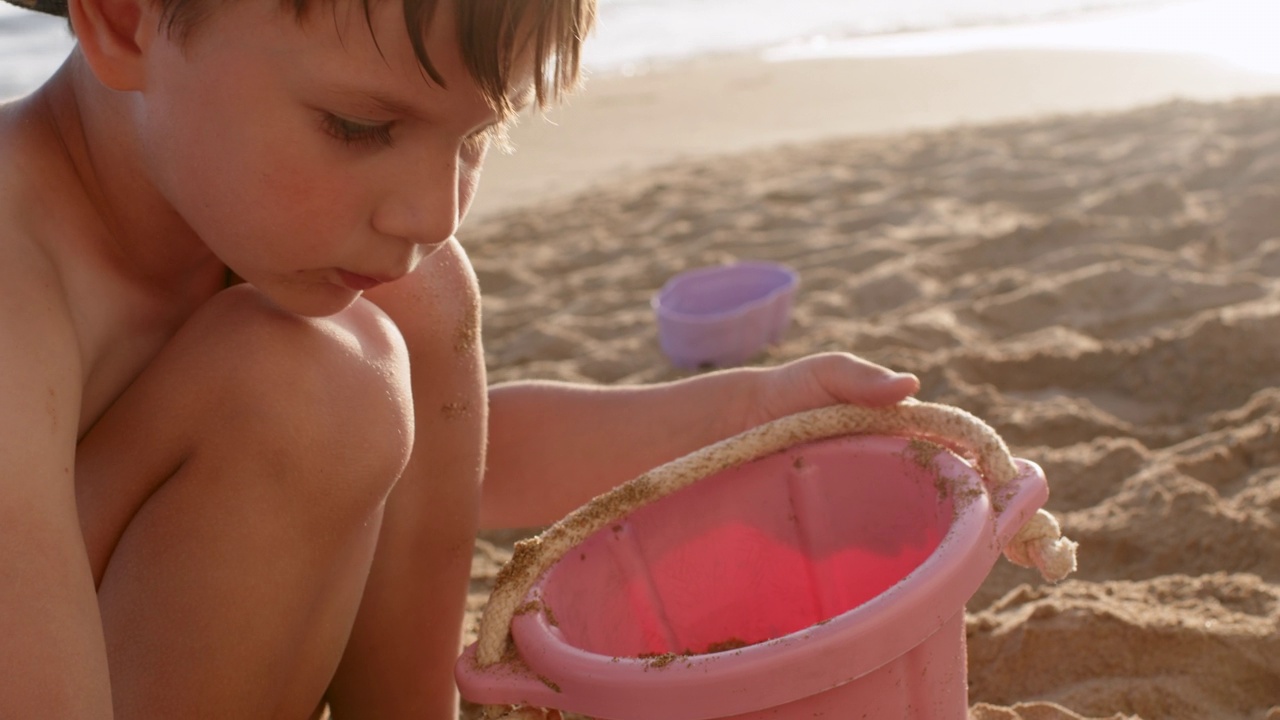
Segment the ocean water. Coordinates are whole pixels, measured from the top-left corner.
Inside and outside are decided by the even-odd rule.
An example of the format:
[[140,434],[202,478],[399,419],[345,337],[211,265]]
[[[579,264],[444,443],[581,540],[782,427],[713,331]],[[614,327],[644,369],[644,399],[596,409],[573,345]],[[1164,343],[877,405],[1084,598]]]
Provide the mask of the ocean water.
[[1008,25],[1074,17],[1108,9],[1156,7],[1170,0],[600,0],[598,31],[584,53],[586,63],[598,71],[642,69],[645,64],[713,53],[746,51],[815,40],[841,41],[864,37],[990,25]]
[[0,99],[25,93],[39,84],[60,64],[72,45],[64,21],[0,3]]
[[[588,44],[583,59],[593,73],[640,72],[651,65],[705,54],[758,51],[775,60],[826,54],[903,53],[902,38],[954,37],[957,31],[967,38],[968,48],[1022,43],[1033,46],[1046,40],[1023,34],[1020,42],[1009,41],[1009,33],[1125,14],[1136,17],[1188,5],[1188,0],[785,0],[601,0],[598,30]],[[63,22],[0,3],[0,99],[29,92],[51,73],[65,57],[72,44]],[[1280,0],[1191,0],[1198,15],[1182,24],[1192,29],[1203,27],[1205,14],[1234,23],[1223,44],[1233,45],[1231,32],[1280,25],[1244,19],[1223,8],[1247,5],[1271,18],[1280,10]],[[1146,26],[1137,19],[1130,32],[1144,35]],[[1268,53],[1273,43],[1269,34],[1259,52]],[[1162,42],[1177,46],[1182,40],[1165,38]],[[882,43],[861,44],[870,38]],[[980,34],[996,30],[994,37]],[[1124,43],[1124,36],[1112,40]]]
[[879,57],[950,54],[986,50],[1028,49],[1121,52],[1195,56],[1253,75],[1280,76],[1280,0],[1171,0],[1157,5],[1125,8],[1118,7],[1054,19],[957,27],[941,30],[848,37],[814,36],[777,45],[763,52],[766,59],[780,61],[826,57]]

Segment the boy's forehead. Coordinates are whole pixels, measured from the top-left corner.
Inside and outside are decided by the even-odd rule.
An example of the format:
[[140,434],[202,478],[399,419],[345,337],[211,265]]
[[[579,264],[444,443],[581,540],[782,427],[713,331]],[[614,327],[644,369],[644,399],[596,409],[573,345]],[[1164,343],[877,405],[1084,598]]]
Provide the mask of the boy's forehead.
[[[368,15],[359,0],[334,0],[332,9],[307,17],[304,34],[308,39],[308,47],[296,56],[286,50],[286,57],[292,56],[309,63],[308,73],[320,77],[338,92],[362,96],[382,109],[398,114],[423,115],[430,95],[445,91],[481,110],[489,109],[483,93],[467,68],[458,40],[452,0],[441,0],[422,39],[433,65],[445,82],[443,88],[431,80],[416,56],[398,0],[376,0],[370,4]],[[530,61],[515,63],[510,85],[505,94],[511,108],[524,109],[535,100],[534,63]]]
[[[303,21],[302,50],[297,59],[318,65],[323,72],[351,80],[356,76],[409,79],[416,82],[428,79],[413,47],[399,3],[386,0],[371,3],[367,15],[363,4],[357,0],[334,0],[328,8],[317,7]],[[447,8],[441,7],[437,19],[430,23],[422,39],[433,64],[450,84],[466,82],[468,78],[452,20],[441,15]]]
[[[495,15],[472,7],[473,0],[257,0],[221,0],[213,13],[194,15],[196,26],[177,25],[177,34],[170,37],[187,57],[208,53],[228,59],[244,52],[242,65],[265,62],[258,70],[291,79],[291,83],[324,84],[333,89],[365,89],[374,99],[364,105],[399,106],[441,102],[443,92],[450,96],[444,101],[470,115],[492,110],[504,121],[530,104],[545,104],[544,82],[565,82],[565,78],[538,77],[557,50],[546,51],[541,37],[547,17],[515,0],[500,0],[503,11]],[[158,3],[182,3],[186,0],[149,0]],[[189,0],[197,5],[213,0]]]

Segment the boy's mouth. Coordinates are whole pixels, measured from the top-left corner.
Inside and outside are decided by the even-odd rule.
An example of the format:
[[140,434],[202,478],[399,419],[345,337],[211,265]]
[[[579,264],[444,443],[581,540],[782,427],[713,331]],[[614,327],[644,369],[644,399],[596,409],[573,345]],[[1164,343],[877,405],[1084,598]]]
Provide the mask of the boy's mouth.
[[342,284],[352,290],[363,291],[371,289],[384,283],[385,281],[339,269],[337,273]]

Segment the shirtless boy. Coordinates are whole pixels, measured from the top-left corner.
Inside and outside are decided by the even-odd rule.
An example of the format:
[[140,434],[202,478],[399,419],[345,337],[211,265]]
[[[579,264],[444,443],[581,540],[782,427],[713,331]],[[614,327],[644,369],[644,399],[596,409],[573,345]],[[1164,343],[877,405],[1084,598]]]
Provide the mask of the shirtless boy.
[[596,494],[664,461],[777,416],[834,403],[891,404],[916,391],[918,381],[844,354],[825,354],[775,368],[724,371],[663,385],[603,388],[543,383],[486,384],[479,334],[479,290],[456,232],[471,200],[490,139],[522,106],[552,101],[576,81],[581,39],[591,25],[595,0],[74,0],[21,0],[68,16],[79,41],[64,66],[36,93],[0,106],[0,545],[0,718],[310,718],[327,703],[338,720],[452,718],[458,707],[450,669],[457,653],[472,543],[477,528],[547,524]]

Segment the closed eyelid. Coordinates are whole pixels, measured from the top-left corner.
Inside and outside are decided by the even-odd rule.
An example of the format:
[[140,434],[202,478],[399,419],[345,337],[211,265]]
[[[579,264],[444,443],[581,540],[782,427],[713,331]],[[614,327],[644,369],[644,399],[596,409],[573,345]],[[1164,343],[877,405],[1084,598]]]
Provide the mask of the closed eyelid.
[[336,139],[348,145],[375,145],[387,147],[392,145],[392,130],[396,122],[375,123],[369,124],[352,120],[330,112],[323,112],[322,117],[322,125],[326,132]]

